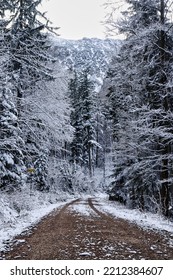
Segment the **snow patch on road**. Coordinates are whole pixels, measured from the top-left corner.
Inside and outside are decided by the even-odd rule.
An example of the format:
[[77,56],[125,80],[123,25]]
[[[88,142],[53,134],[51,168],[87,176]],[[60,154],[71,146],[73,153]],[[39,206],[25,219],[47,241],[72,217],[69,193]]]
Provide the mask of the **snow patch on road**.
[[91,209],[92,208],[88,205],[88,201],[85,199],[81,201],[80,201],[77,203],[70,206],[70,210],[75,212],[84,216],[88,216],[88,217],[92,215],[92,216],[97,214]]

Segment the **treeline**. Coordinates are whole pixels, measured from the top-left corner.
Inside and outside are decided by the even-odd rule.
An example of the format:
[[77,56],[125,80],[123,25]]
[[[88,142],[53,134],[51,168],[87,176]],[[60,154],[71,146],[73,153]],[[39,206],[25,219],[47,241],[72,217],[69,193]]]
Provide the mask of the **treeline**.
[[[110,112],[113,122],[114,154],[114,182],[112,185],[112,194],[116,200],[120,200],[132,207],[138,207],[141,209],[157,212],[159,211],[166,216],[172,216],[173,196],[173,85],[173,29],[171,20],[171,9],[172,1],[156,0],[145,0],[141,1],[131,0],[127,0],[128,9],[124,17],[118,24],[119,31],[126,36],[118,56],[114,58],[103,87],[106,88],[106,98],[109,102]],[[112,15],[108,20],[112,27],[115,25]]]
[[74,136],[69,148],[70,152],[70,156],[69,159],[71,163],[78,165],[89,171],[89,175],[91,176],[94,174],[94,170],[98,167],[103,168],[105,164],[105,157],[106,149],[110,144],[109,134],[105,135],[106,131],[107,124],[105,124],[106,120],[106,111],[101,101],[99,94],[94,90],[95,84],[91,80],[90,70],[86,69],[83,73],[74,73],[74,77],[71,81],[69,85],[69,93],[71,100],[73,110],[71,114],[71,124],[74,129]]

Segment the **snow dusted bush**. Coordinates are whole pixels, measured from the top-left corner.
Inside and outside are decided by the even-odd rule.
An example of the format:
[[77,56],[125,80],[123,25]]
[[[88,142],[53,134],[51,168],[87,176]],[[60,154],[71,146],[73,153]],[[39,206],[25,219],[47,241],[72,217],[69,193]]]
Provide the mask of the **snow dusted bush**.
[[49,174],[51,187],[50,191],[55,191],[55,192],[60,189],[61,190],[65,192],[68,192],[73,193],[77,190],[79,191],[82,189],[80,185],[84,185],[84,175],[79,166],[77,167],[74,165],[69,164],[66,160],[59,160],[59,161],[54,163],[54,164],[49,170],[50,176]]
[[96,170],[95,174],[91,178],[88,172],[88,169],[84,168],[79,165],[75,164],[70,164],[68,161],[64,160],[58,160],[60,161],[55,161],[54,164],[50,165],[49,168],[48,177],[50,178],[50,182],[49,183],[50,187],[49,191],[51,192],[55,192],[56,193],[61,191],[71,194],[73,194],[77,195],[82,194],[94,193],[94,191],[98,191],[98,187],[102,189],[103,185],[103,171],[100,171],[100,169]]
[[47,163],[47,159],[46,154],[42,154],[35,162],[34,164],[35,168],[35,176],[38,187],[38,190],[42,191],[44,190],[48,190],[47,179],[48,172]]
[[32,212],[38,209],[46,207],[51,204],[54,204],[65,199],[65,194],[64,196],[61,190],[61,192],[57,190],[57,192],[42,192],[35,190],[33,192],[32,185],[32,184],[28,183],[30,184],[25,184],[25,185],[20,191],[16,191],[12,193],[2,192],[1,190],[0,197],[0,225],[1,227],[1,223],[14,223],[15,221],[20,219],[25,216],[29,216]]
[[15,222],[16,219],[18,215],[17,211],[13,208],[11,206],[9,201],[8,200],[7,196],[5,194],[1,193],[0,202],[0,226],[1,224],[1,227],[4,222],[7,223]]
[[12,193],[8,193],[4,191],[0,190],[0,249],[3,250],[8,249],[8,245],[6,245],[6,241],[12,240],[16,236],[22,232],[27,229],[27,230],[36,223],[42,218],[49,213],[59,206],[64,204],[64,202],[67,198],[67,194],[63,194],[62,192],[52,192],[46,193],[48,192],[33,191],[30,184],[25,184],[21,190],[17,190]]

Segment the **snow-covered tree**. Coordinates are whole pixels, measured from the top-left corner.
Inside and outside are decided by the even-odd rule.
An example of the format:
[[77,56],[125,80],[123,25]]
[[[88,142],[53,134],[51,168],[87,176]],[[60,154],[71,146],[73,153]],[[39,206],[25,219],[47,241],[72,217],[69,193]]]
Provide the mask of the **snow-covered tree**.
[[71,116],[71,123],[75,130],[74,134],[74,138],[71,144],[71,148],[72,162],[79,164],[88,168],[90,175],[92,175],[94,169],[96,158],[96,147],[100,145],[96,142],[96,118],[97,114],[96,103],[96,98],[95,94],[93,90],[92,83],[89,78],[88,70],[86,70],[78,77],[75,73],[74,79],[72,79],[69,88],[73,109]]
[[[24,166],[22,149],[24,149],[24,143],[22,139],[22,133],[19,125],[18,116],[18,112],[16,106],[16,101],[14,93],[14,87],[11,81],[11,77],[8,72],[8,66],[10,62],[9,55],[6,48],[7,34],[8,34],[7,25],[8,24],[6,20],[1,19],[0,24],[0,187],[11,189],[21,187],[23,176]],[[5,12],[5,9],[2,9],[1,12]]]
[[[50,154],[55,137],[56,139],[56,145],[63,146],[60,142],[70,139],[71,135],[68,124],[68,113],[64,112],[70,108],[63,95],[64,101],[61,112],[55,113],[55,106],[53,110],[50,100],[52,99],[58,111],[59,102],[58,99],[62,101],[62,94],[59,92],[56,93],[56,83],[53,82],[54,78],[52,72],[52,62],[55,61],[51,55],[49,50],[50,44],[50,40],[48,35],[45,31],[52,31],[44,14],[39,11],[39,5],[43,1],[17,0],[15,1],[1,1],[1,16],[3,16],[4,27],[2,36],[2,41],[4,45],[5,53],[8,58],[3,60],[3,65],[11,85],[11,93],[15,108],[16,118],[16,122],[22,133],[22,137],[25,143],[21,148],[26,166],[34,166],[34,162],[38,162],[40,157],[44,157],[44,152],[47,156],[47,149]],[[50,81],[49,86],[45,85],[45,81]],[[55,98],[50,92],[54,90]],[[60,118],[59,123],[57,123],[57,116]],[[55,125],[51,132],[51,126]],[[43,103],[48,101],[48,105]],[[51,117],[54,121],[50,121]],[[56,131],[56,138],[55,135],[55,129]]]
[[114,123],[115,151],[115,156],[119,155],[118,166],[116,166],[117,178],[119,178],[123,186],[127,187],[134,205],[135,206],[139,205],[143,208],[152,208],[154,204],[161,208],[163,214],[167,216],[171,206],[172,174],[171,170],[172,160],[171,152],[172,142],[172,58],[172,26],[167,17],[170,1],[138,1],[132,0],[126,2],[130,5],[125,20],[121,21],[120,30],[126,33],[127,37],[120,51],[119,56],[115,61],[115,64],[110,72],[110,79],[112,84],[108,91],[109,98],[112,108]]
[[74,163],[78,164],[82,164],[82,148],[83,150],[82,141],[83,137],[82,132],[82,128],[81,130],[82,125],[81,112],[81,102],[80,95],[78,90],[79,84],[79,82],[76,71],[74,74],[74,77],[70,80],[69,85],[69,94],[71,101],[71,102],[73,109],[71,113],[71,124],[74,128],[75,129],[74,133],[74,137],[72,143],[70,144],[71,156],[71,161]]
[[0,99],[0,129],[1,133],[0,138],[0,188],[3,187],[3,188],[20,187],[22,182],[22,175],[24,166],[23,159],[22,147],[25,147],[22,138],[22,134],[18,124],[17,112],[10,87],[8,83],[5,84],[1,84]]
[[83,159],[86,163],[88,167],[90,175],[92,175],[93,171],[94,163],[94,155],[95,151],[94,150],[96,143],[95,119],[94,112],[96,112],[95,108],[94,99],[94,94],[92,91],[92,85],[90,81],[89,80],[88,74],[87,72],[89,71],[86,70],[83,75],[79,88],[79,93],[81,97],[82,108],[81,108],[83,132]]
[[[27,151],[27,163],[35,166],[35,162],[41,157],[45,154],[47,159],[48,174],[47,178],[49,182],[51,176],[57,176],[57,174],[52,175],[53,171],[62,159],[62,154],[66,153],[64,150],[67,143],[71,143],[73,134],[73,129],[70,124],[70,120],[71,108],[70,101],[68,97],[68,85],[70,77],[68,71],[64,70],[62,66],[56,61],[53,68],[53,72],[55,79],[49,82],[41,82],[38,84],[38,88],[33,95],[26,97],[26,103],[28,104],[24,119],[25,125],[25,134],[24,138],[27,144],[28,153]],[[53,180],[56,178],[52,178]]]
[[21,0],[19,1],[12,1],[13,5],[13,10],[11,14],[10,31],[8,35],[8,49],[11,61],[11,63],[8,70],[12,73],[14,82],[16,86],[17,97],[18,103],[18,111],[21,111],[22,102],[22,98],[25,98],[28,94],[32,94],[34,90],[36,83],[42,79],[52,79],[52,73],[51,69],[48,65],[48,62],[52,61],[52,58],[49,53],[48,50],[49,47],[47,37],[47,33],[44,33],[45,29],[49,29],[48,24],[44,15],[38,9],[38,8],[42,1]]

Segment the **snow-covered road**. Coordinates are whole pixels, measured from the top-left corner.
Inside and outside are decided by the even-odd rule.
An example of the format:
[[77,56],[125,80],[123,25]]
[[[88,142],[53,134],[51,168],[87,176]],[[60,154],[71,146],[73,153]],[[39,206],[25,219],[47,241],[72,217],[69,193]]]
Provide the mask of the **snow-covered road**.
[[108,201],[106,196],[98,195],[96,197],[79,199],[64,203],[53,205],[47,210],[40,210],[40,214],[37,213],[37,222],[38,220],[38,215],[42,216],[41,213],[45,215],[51,210],[57,208],[51,215],[41,221],[29,234],[26,232],[22,235],[19,234],[22,227],[16,227],[18,236],[13,242],[14,250],[8,253],[1,253],[1,258],[13,259],[17,258],[22,259],[110,259],[168,259],[173,258],[173,230],[172,223],[160,216],[147,213],[142,213],[136,210],[130,210],[118,203]]

